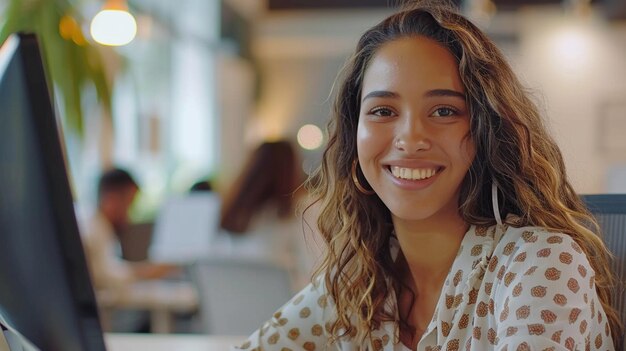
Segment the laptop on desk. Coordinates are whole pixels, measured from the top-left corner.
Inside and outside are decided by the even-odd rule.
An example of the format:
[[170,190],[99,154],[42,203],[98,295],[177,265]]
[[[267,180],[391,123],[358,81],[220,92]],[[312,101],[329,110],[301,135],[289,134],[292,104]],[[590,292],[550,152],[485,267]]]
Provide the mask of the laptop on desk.
[[212,192],[197,192],[184,195],[170,197],[165,202],[156,219],[149,254],[150,260],[155,261],[182,264],[191,263],[196,260],[210,256],[212,243],[219,229],[219,219],[221,202],[219,196]]

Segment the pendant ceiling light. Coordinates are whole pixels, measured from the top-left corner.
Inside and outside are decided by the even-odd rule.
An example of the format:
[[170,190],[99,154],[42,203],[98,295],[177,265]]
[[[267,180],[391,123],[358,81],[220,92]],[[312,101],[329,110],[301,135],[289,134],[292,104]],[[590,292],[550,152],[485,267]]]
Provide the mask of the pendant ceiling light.
[[90,27],[90,32],[93,39],[97,42],[103,45],[116,46],[126,45],[132,41],[136,35],[137,31],[137,25],[134,17],[128,10],[128,6],[125,0],[107,0],[103,6],[101,11],[92,19]]

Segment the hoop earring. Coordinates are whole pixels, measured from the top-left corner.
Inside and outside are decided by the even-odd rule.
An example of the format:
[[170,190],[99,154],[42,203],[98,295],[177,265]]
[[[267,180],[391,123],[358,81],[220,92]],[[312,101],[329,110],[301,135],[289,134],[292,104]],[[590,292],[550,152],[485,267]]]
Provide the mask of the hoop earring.
[[500,213],[499,205],[498,200],[498,186],[496,180],[492,181],[492,204],[494,213],[494,217],[498,225],[503,225]]
[[363,186],[360,182],[357,175],[357,169],[356,169],[358,161],[355,159],[352,164],[351,173],[352,179],[354,184],[358,191],[365,195],[372,195],[376,192],[375,191],[371,189],[369,190],[364,187]]

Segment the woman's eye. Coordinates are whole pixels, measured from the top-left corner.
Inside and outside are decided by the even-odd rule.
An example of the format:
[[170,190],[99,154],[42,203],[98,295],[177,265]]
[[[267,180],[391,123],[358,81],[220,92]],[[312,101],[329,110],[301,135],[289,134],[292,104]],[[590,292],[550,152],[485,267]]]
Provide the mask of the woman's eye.
[[451,108],[445,107],[440,107],[435,110],[433,114],[434,117],[449,117],[457,114],[457,111]]
[[391,109],[384,107],[378,107],[380,108],[375,108],[370,111],[371,114],[381,117],[390,117],[394,115],[394,113]]

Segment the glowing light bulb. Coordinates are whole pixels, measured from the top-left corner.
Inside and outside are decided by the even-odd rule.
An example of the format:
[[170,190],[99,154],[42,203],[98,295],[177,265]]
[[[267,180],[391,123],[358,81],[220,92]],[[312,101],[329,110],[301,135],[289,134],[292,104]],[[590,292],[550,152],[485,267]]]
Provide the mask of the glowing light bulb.
[[135,19],[128,11],[117,9],[107,9],[105,8],[96,15],[91,22],[90,31],[92,38],[97,42],[103,45],[116,46],[126,45],[132,41],[136,35],[137,31],[137,25]]
[[323,139],[323,134],[321,130],[318,126],[310,124],[306,124],[300,128],[297,134],[297,140],[299,145],[303,148],[307,150],[313,150],[318,148],[322,145]]

